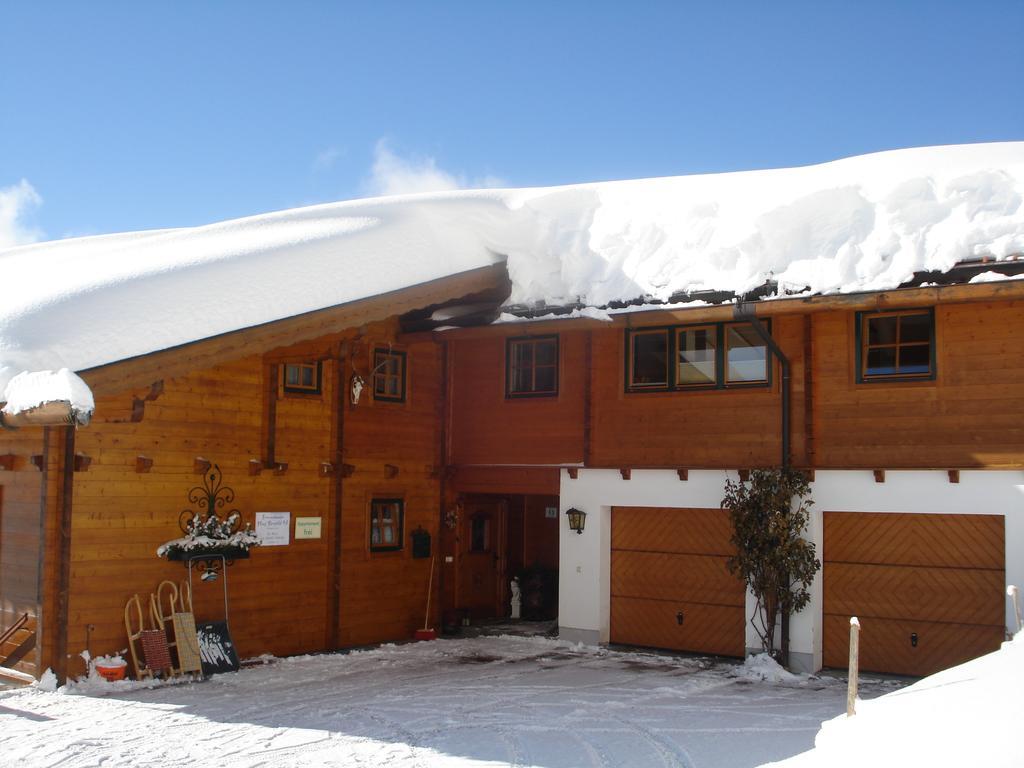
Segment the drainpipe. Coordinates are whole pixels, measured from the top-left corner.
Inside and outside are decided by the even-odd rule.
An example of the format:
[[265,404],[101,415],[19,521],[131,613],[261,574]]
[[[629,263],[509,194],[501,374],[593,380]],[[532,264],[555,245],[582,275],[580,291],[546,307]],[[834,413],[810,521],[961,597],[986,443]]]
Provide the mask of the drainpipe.
[[[781,467],[787,470],[790,466],[790,409],[791,381],[790,362],[770,334],[768,330],[755,313],[754,306],[739,300],[734,308],[734,316],[736,320],[749,323],[779,362],[782,370],[781,439]],[[785,611],[781,618],[781,649],[783,666],[789,667],[789,614]]]

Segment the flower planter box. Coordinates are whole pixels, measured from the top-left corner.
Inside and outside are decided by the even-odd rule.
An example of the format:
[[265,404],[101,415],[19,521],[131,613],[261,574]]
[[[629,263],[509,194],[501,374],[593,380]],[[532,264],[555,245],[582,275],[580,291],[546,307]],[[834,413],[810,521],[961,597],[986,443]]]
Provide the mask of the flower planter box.
[[229,561],[246,559],[250,557],[249,550],[241,547],[233,546],[225,546],[221,547],[205,547],[186,550],[176,549],[167,552],[166,556],[168,560],[185,562],[192,560],[201,560],[213,557],[223,557]]

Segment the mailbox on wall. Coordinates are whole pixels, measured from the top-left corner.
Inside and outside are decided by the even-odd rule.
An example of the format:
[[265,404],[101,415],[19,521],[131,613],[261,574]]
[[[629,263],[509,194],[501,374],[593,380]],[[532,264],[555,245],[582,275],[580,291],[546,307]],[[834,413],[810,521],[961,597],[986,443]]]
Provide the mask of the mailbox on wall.
[[412,558],[426,558],[431,556],[431,534],[421,527],[419,527],[410,533],[412,544]]

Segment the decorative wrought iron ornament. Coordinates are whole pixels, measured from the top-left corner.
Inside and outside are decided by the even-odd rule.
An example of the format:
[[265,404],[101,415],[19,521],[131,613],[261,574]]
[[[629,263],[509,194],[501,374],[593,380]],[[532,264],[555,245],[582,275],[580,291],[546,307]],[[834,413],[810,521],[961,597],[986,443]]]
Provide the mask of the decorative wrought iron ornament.
[[185,537],[164,545],[157,552],[171,560],[181,560],[189,567],[200,567],[202,581],[215,581],[224,567],[232,565],[236,559],[249,558],[248,548],[260,543],[248,526],[242,529],[240,510],[231,507],[235,497],[234,489],[223,484],[223,477],[218,465],[214,464],[203,476],[202,484],[191,488],[188,493],[188,499],[194,507],[182,511],[179,516],[179,526]]

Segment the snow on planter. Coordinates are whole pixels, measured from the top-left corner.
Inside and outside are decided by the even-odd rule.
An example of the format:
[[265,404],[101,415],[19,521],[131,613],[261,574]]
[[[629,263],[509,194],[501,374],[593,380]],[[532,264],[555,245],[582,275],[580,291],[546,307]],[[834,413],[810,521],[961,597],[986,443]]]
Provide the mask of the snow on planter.
[[232,513],[222,521],[216,514],[209,514],[206,518],[197,513],[186,525],[187,531],[185,536],[164,543],[155,551],[158,556],[174,560],[181,560],[190,555],[211,554],[222,554],[228,559],[247,555],[249,549],[260,544],[258,536],[248,525],[243,529],[237,530],[240,520],[238,513]]
[[947,271],[963,259],[985,255],[996,261],[1024,252],[1024,141],[897,150],[805,167],[542,188],[444,192],[350,201],[278,212],[196,227],[71,239],[24,246],[0,252],[3,281],[20,287],[0,304],[0,389],[18,372],[67,368],[77,371],[306,312],[369,297],[503,262],[512,281],[511,303],[546,303],[601,307],[615,300],[666,299],[677,293],[709,290],[742,293],[773,279],[783,290],[809,294],[892,289],[923,270]]

